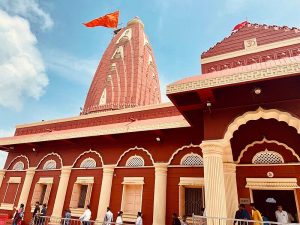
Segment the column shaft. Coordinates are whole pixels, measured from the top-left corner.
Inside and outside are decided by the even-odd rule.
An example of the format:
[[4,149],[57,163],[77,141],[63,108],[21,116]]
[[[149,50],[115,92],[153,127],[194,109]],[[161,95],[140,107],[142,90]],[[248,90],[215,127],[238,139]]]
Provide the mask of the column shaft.
[[223,142],[220,140],[211,140],[207,141],[202,141],[201,147],[203,152],[204,168],[205,195],[205,208],[206,216],[211,217],[221,217],[223,218],[227,216],[226,209],[226,200],[224,180],[223,160],[222,156],[223,152]]
[[168,165],[164,163],[157,163],[153,166],[155,166],[155,181],[154,198],[153,219],[153,225],[165,225],[166,217],[166,201],[167,181],[167,167]]
[[67,166],[63,167],[62,166],[61,173],[58,188],[56,195],[55,201],[51,217],[53,218],[50,220],[54,221],[56,217],[57,218],[60,218],[62,214],[67,189],[71,171],[71,167]]
[[26,174],[23,185],[21,193],[19,198],[18,207],[20,204],[24,204],[26,206],[30,190],[31,190],[32,181],[35,173],[35,168],[31,167],[27,169]]
[[5,176],[5,170],[0,170],[0,188],[1,188],[3,180]]
[[106,208],[110,205],[110,200],[112,185],[114,170],[115,165],[107,165],[103,166],[103,173],[102,182],[99,200],[98,210],[97,215],[97,219],[95,220],[102,222],[104,218],[106,212]]
[[236,209],[237,211],[238,205],[238,195],[237,191],[236,172],[236,165],[233,163],[224,163],[224,173],[225,191],[226,197],[227,213],[227,217],[230,218],[234,218],[235,214]]

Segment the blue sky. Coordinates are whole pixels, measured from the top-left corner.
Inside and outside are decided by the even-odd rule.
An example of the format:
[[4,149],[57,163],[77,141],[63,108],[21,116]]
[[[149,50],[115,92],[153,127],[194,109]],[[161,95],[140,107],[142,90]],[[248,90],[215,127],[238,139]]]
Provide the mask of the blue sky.
[[[111,29],[98,27],[91,29],[84,27],[81,23],[119,9],[121,26],[125,26],[128,20],[138,15],[145,23],[145,29],[154,51],[161,81],[163,96],[165,91],[165,85],[174,81],[188,76],[200,74],[200,57],[201,53],[230,34],[232,27],[247,18],[251,22],[293,26],[300,27],[300,0],[247,0],[151,0],[39,0],[0,0],[0,136],[8,136],[13,134],[15,125],[19,124],[78,115],[81,107],[84,103],[87,92],[95,70],[102,55],[113,35]],[[5,154],[0,152],[0,168],[5,160]]]

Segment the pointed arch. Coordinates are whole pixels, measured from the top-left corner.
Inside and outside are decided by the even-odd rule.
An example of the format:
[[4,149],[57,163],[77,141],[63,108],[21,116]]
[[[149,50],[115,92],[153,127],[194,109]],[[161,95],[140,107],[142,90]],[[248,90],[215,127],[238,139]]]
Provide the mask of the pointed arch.
[[237,164],[240,163],[240,162],[244,155],[248,150],[250,148],[257,144],[270,143],[274,143],[280,146],[282,146],[286,149],[290,151],[297,159],[300,163],[300,158],[299,156],[294,150],[284,143],[276,141],[277,140],[269,140],[265,138],[264,138],[260,141],[255,141],[247,145],[240,153],[236,162]]
[[61,166],[62,169],[63,166],[63,162],[62,157],[57,153],[53,152],[51,153],[50,153],[46,155],[41,159],[36,167],[36,169],[38,169],[40,165],[43,161],[45,159],[49,156],[57,156],[60,162]]
[[9,169],[11,166],[16,160],[20,158],[24,158],[25,159],[27,164],[27,168],[29,168],[29,164],[30,166],[29,161],[29,160],[27,156],[20,154],[22,155],[16,156],[18,157],[13,158],[9,164],[6,169]]
[[230,140],[233,136],[234,132],[238,130],[240,126],[245,124],[249,121],[263,119],[274,119],[280,122],[284,122],[288,125],[295,128],[298,134],[300,134],[300,122],[299,118],[296,117],[287,112],[280,111],[276,109],[264,109],[260,107],[257,110],[253,111],[249,111],[238,117],[234,119],[232,123],[230,124],[229,125],[224,135],[224,140],[228,143],[226,144],[230,144]]
[[85,151],[82,153],[77,157],[72,165],[72,169],[74,167],[79,159],[86,154],[91,153],[95,153],[100,159],[102,166],[104,165],[103,159],[100,153],[91,149],[87,151]]
[[201,149],[200,147],[200,143],[199,145],[195,145],[192,143],[189,145],[185,145],[175,150],[175,151],[171,156],[168,162],[168,165],[170,165],[175,156],[181,151],[187,148],[193,148],[193,147],[197,148],[197,147]]
[[119,158],[116,164],[118,166],[123,157],[129,152],[135,150],[140,150],[146,152],[147,155],[149,156],[152,163],[154,166],[154,162],[155,163],[151,154],[147,149],[140,147],[135,146],[135,147],[127,149],[124,153],[123,151],[123,153]]

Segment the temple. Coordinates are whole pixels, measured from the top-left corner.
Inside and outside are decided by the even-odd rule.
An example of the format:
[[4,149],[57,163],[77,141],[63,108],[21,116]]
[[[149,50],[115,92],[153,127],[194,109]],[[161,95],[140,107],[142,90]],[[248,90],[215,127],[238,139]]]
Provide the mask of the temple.
[[16,126],[15,136],[0,139],[0,149],[9,153],[4,169],[0,173],[0,213],[12,215],[14,205],[25,204],[25,225],[30,223],[34,203],[38,201],[48,205],[48,216],[58,218],[63,216],[63,210],[70,208],[73,218],[77,218],[83,213],[85,205],[90,204],[93,220],[102,221],[108,205],[115,214],[122,209],[124,221],[133,222],[138,211],[142,211],[144,224],[163,225],[170,224],[173,211],[182,216],[200,215],[204,207],[207,216],[233,218],[239,203],[249,204],[254,201],[258,209],[275,222],[274,214],[277,204],[281,205],[298,220],[300,196],[300,105],[300,30],[296,28],[262,25],[249,23],[220,42],[201,55],[201,74],[174,82],[167,86],[167,93],[170,103],[161,103],[159,80],[153,52],[148,39],[144,32],[144,25],[137,17],[115,35],[104,54],[97,69],[82,111],[79,116]]

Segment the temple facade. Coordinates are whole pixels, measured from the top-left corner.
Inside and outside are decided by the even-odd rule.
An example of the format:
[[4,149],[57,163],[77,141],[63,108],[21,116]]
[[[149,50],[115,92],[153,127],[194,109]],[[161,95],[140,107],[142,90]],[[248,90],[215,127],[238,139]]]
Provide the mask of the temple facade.
[[110,206],[115,215],[121,209],[124,213],[124,221],[133,222],[139,210],[143,213],[144,225],[170,225],[172,212],[184,215],[201,214],[204,208],[207,216],[232,218],[239,203],[249,204],[254,201],[258,209],[272,220],[278,203],[298,219],[300,195],[300,91],[300,30],[296,28],[262,25],[249,23],[220,42],[201,55],[202,74],[177,81],[167,86],[167,94],[171,103],[161,103],[158,73],[153,52],[141,21],[136,17],[115,35],[104,54],[97,69],[82,111],[79,116],[16,126],[15,136],[0,139],[0,149],[9,153],[4,169],[0,173],[0,213],[12,215],[14,206],[25,204],[25,224],[30,222],[34,203],[38,201],[48,205],[47,216],[62,217],[64,209],[71,209],[72,217],[78,218],[83,212],[86,205],[90,203],[93,220],[103,221],[106,207]]

